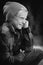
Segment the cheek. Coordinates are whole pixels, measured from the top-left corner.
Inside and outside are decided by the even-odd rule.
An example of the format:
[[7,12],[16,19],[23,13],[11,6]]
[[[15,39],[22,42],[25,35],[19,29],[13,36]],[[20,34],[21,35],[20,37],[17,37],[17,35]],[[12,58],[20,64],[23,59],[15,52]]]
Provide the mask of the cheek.
[[18,23],[21,23],[23,21],[19,18],[17,19]]
[[21,27],[22,25],[22,20],[18,18],[13,20],[13,25],[15,25],[17,27]]
[[14,19],[12,22],[14,26],[15,24],[15,27],[18,23],[18,21]]

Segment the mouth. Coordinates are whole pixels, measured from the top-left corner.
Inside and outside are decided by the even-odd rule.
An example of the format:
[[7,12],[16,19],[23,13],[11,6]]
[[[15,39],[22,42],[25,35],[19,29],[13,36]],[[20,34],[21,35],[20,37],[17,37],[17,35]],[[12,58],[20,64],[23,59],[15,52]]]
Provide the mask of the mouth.
[[23,26],[23,24],[19,24],[18,27],[20,30]]

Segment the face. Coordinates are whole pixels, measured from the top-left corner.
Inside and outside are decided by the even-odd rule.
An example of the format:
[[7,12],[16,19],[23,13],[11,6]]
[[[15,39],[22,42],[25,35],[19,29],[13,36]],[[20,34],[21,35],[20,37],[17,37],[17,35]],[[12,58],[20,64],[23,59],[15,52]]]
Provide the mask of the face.
[[26,12],[23,10],[22,10],[18,12],[17,17],[16,15],[13,21],[14,25],[15,24],[18,29],[22,29],[22,28],[26,21],[27,16],[27,12]]

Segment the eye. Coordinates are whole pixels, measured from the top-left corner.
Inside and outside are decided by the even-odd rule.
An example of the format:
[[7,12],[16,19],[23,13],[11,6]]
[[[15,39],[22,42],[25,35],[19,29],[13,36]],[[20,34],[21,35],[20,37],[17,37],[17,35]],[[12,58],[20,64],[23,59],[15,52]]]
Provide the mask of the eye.
[[24,17],[19,17],[22,19],[24,19]]
[[19,24],[21,26],[24,24]]
[[20,19],[25,19],[27,17],[19,16],[15,16]]

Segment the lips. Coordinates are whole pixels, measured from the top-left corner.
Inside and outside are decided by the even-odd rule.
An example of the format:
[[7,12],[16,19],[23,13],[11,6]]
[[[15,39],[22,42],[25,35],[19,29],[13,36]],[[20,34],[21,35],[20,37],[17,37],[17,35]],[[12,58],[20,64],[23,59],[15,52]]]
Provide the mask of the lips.
[[18,27],[20,30],[23,26],[23,24],[19,24]]

